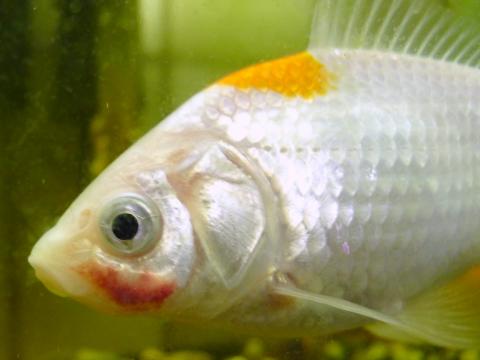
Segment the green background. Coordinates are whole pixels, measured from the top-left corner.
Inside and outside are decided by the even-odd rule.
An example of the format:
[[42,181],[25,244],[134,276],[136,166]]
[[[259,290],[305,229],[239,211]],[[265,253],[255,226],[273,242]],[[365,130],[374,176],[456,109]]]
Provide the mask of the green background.
[[[35,278],[26,261],[31,247],[43,232],[49,228],[94,176],[141,135],[192,95],[223,75],[249,64],[304,50],[307,44],[314,0],[2,0],[0,6],[0,323],[0,359],[95,359],[116,357],[81,349],[93,349],[121,354],[136,354],[148,347],[171,350],[190,348],[204,349],[219,356],[241,352],[244,340],[236,334],[226,335],[164,323],[158,319],[136,317],[124,318],[103,315],[68,300],[51,295]],[[440,1],[460,14],[480,23],[480,0]],[[304,342],[293,342],[281,346],[275,342],[268,345],[281,358],[306,357],[310,346]],[[347,356],[340,339],[338,344],[330,338],[323,357],[340,358]],[[439,356],[459,356],[437,350],[430,350]],[[372,346],[369,337],[361,335],[362,339]],[[472,352],[464,356],[478,356]]]

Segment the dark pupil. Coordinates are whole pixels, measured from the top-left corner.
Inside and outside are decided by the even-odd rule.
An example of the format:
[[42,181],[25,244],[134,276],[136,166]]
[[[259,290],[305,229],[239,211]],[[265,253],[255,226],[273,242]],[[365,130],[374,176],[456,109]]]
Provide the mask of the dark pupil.
[[112,230],[116,237],[121,240],[132,240],[138,232],[139,225],[136,217],[129,213],[125,213],[119,215],[114,218],[112,225]]

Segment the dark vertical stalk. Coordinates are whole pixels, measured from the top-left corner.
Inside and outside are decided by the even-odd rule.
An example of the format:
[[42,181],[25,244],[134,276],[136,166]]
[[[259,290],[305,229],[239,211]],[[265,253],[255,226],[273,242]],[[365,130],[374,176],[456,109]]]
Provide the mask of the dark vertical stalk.
[[[95,0],[59,0],[60,18],[57,41],[59,53],[56,77],[56,87],[50,111],[51,125],[60,127],[72,136],[66,142],[65,160],[61,165],[64,169],[68,168],[67,173],[75,173],[78,180],[80,174],[86,174],[83,168],[90,148],[89,137],[89,124],[97,109],[97,82],[96,49],[99,1]],[[68,149],[72,149],[77,158],[69,159]]]
[[[0,37],[1,41],[0,56],[0,104],[5,111],[16,112],[25,106],[26,98],[26,77],[29,48],[28,40],[30,21],[30,11],[29,1],[2,0],[0,6]],[[7,124],[7,117],[2,117],[2,124]]]
[[138,57],[138,29],[136,1],[103,0],[100,12],[101,19],[98,30],[98,47],[97,58],[99,83],[98,84],[98,94],[99,108],[91,127],[90,135],[92,143],[92,159],[90,167],[90,171],[93,176],[97,175],[114,159],[130,145],[137,136],[136,132],[138,125],[138,114],[141,103],[140,93],[140,75]]
[[26,92],[29,52],[30,12],[29,1],[3,0],[0,7],[0,134],[0,237],[2,241],[0,248],[0,284],[1,288],[0,299],[0,336],[3,342],[0,348],[0,358],[13,358],[18,350],[18,343],[16,335],[18,330],[18,317],[19,279],[16,270],[18,264],[16,263],[15,220],[18,213],[18,209],[11,196],[12,178],[11,174],[14,166],[10,154],[12,146],[12,139],[17,130],[16,125],[24,123],[23,114],[27,101]]

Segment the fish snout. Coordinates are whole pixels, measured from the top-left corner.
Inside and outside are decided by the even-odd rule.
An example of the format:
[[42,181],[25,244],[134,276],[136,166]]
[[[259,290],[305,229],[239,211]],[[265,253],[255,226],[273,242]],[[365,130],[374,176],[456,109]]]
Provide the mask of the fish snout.
[[71,267],[72,263],[69,259],[66,246],[67,240],[54,227],[38,240],[31,252],[28,258],[28,262],[33,268],[38,279],[52,292],[60,296],[82,297],[91,290],[87,282]]

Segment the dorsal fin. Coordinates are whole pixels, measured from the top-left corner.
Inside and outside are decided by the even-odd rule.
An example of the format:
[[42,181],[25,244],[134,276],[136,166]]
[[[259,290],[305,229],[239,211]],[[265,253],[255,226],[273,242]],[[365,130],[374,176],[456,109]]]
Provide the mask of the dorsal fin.
[[453,12],[442,6],[438,0],[318,0],[315,12],[310,39],[309,50],[315,50],[329,48],[385,50],[453,62],[475,67],[480,67],[480,30],[477,25],[457,16]]

